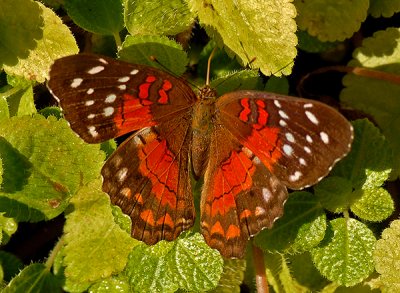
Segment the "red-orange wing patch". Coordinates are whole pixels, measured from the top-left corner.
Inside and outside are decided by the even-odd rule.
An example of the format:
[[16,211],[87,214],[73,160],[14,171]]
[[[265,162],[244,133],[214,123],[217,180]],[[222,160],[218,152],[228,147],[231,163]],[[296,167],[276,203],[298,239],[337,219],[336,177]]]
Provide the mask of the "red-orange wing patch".
[[216,128],[211,140],[209,161],[205,176],[201,202],[201,229],[206,241],[210,247],[217,248],[224,257],[244,257],[247,240],[264,228],[271,227],[273,223],[283,212],[283,205],[287,197],[287,191],[285,187],[261,162],[251,151],[236,141],[226,129]]
[[132,236],[149,244],[154,244],[161,240],[174,240],[180,233],[193,225],[195,216],[191,186],[188,168],[188,149],[191,136],[189,125],[185,119],[189,119],[190,113],[185,116],[181,116],[156,126],[143,129],[132,136],[119,147],[107,161],[102,170],[102,174],[104,178],[103,190],[109,194],[112,202],[121,207],[122,211],[132,218]]

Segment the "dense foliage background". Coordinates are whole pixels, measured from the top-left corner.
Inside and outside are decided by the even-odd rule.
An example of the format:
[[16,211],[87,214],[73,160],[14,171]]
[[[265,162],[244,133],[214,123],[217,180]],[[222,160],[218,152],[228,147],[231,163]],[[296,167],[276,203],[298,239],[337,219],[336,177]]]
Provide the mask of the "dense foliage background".
[[[219,48],[212,62],[212,84],[220,94],[240,89],[254,89],[319,99],[339,109],[355,126],[355,138],[351,153],[334,168],[329,176],[315,186],[304,191],[291,193],[282,218],[277,221],[273,229],[262,231],[251,243],[263,250],[269,288],[276,292],[367,292],[371,291],[400,292],[398,270],[400,263],[399,177],[400,165],[400,2],[396,0],[356,0],[352,1],[320,0],[309,1],[199,0],[146,1],[136,0],[68,0],[62,1],[0,0],[0,108],[0,262],[0,279],[6,292],[132,292],[173,292],[177,290],[227,292],[254,291],[254,260],[250,251],[246,260],[224,260],[218,252],[209,248],[196,228],[183,234],[174,242],[162,242],[150,247],[130,237],[130,222],[101,190],[100,169],[105,159],[116,147],[114,140],[96,146],[86,144],[72,132],[45,86],[51,64],[58,58],[80,52],[100,53],[135,63],[148,64],[181,76],[198,86],[204,85],[207,58],[215,46]],[[150,56],[156,56],[158,63],[151,60]],[[199,184],[195,189],[199,198]]]

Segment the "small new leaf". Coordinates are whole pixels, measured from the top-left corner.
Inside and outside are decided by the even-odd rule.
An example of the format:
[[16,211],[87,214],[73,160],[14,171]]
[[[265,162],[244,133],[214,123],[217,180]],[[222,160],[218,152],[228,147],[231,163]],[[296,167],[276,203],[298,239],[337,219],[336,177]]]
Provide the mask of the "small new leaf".
[[373,247],[376,241],[374,234],[366,225],[354,219],[348,218],[338,218],[330,222],[323,241],[316,247],[311,250],[312,259],[320,273],[330,280],[345,286],[352,286],[364,280],[372,272],[374,268],[372,256]]
[[400,220],[396,220],[391,223],[390,227],[385,229],[382,234],[381,239],[378,240],[375,246],[374,254],[373,254],[376,270],[380,275],[379,279],[384,285],[384,292],[400,292],[400,285],[399,272],[398,268],[400,267]]

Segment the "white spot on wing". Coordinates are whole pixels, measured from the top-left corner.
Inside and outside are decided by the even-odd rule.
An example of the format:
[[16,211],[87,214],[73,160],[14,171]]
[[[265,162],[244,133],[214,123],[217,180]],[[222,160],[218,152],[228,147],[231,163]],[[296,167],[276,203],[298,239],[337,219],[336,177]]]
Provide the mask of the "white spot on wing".
[[105,100],[105,103],[112,103],[116,100],[117,96],[114,94],[111,94],[107,95],[107,96]]
[[93,94],[94,90],[93,88],[89,88],[86,93],[89,95]]
[[269,202],[273,196],[270,190],[271,189],[269,189],[265,187],[263,189],[262,187],[262,192],[263,198],[265,202]]
[[98,136],[98,132],[96,130],[95,126],[89,126],[88,128],[89,134],[93,137],[94,137]]
[[279,125],[282,127],[286,127],[287,125],[287,123],[283,120],[279,120]]
[[315,115],[309,111],[305,111],[305,113],[307,117],[313,124],[318,125],[319,123],[319,122]]
[[126,86],[124,83],[123,85],[119,85],[118,88],[121,90],[126,90]]
[[312,137],[310,135],[306,135],[306,138],[307,142],[312,143],[313,141]]
[[94,100],[87,100],[85,103],[86,106],[90,106],[94,104]]
[[309,147],[305,146],[304,145],[304,149],[309,155],[311,153],[311,149]]
[[299,158],[299,163],[302,165],[306,166],[306,162],[304,158]]
[[125,76],[120,78],[119,77],[118,82],[122,82],[121,83],[129,81],[130,77],[129,76]]
[[117,176],[118,181],[122,182],[126,179],[128,171],[128,168],[124,167],[125,168],[121,168],[116,174],[116,178]]
[[283,110],[279,110],[278,114],[280,114],[278,115],[284,119],[289,119],[288,115]]
[[104,70],[106,68],[103,66],[96,66],[92,68],[87,71],[88,74],[96,74]]
[[111,116],[114,112],[114,108],[112,107],[107,107],[105,108],[104,109],[104,113],[103,111],[104,116],[109,117],[107,116]]
[[329,138],[328,134],[324,132],[320,132],[320,137],[322,141],[326,144],[330,143],[329,142]]
[[266,210],[263,208],[259,206],[257,206],[255,210],[255,216],[262,216],[266,214]]
[[291,133],[287,132],[286,134],[285,132],[285,136],[288,141],[292,143],[296,142],[295,141],[294,137]]
[[130,73],[131,75],[135,75],[140,71],[138,69],[135,69],[131,71]]
[[283,144],[283,149],[284,153],[288,156],[291,156],[293,153],[293,148],[289,145],[285,144],[284,146]]
[[83,81],[83,79],[81,78],[75,78],[71,81],[73,82],[69,85],[73,88],[76,88],[81,85],[81,84]]
[[303,174],[299,171],[296,171],[294,174],[289,176],[289,180],[293,182],[299,180],[302,175]]
[[93,119],[95,116],[95,114],[90,114],[86,117],[89,119]]
[[108,64],[108,63],[105,59],[101,58],[97,59],[102,63],[104,64]]
[[274,103],[276,107],[281,108],[281,105],[279,101],[278,100],[274,100]]
[[309,103],[307,103],[302,106],[305,108],[312,108],[313,106],[313,104]]

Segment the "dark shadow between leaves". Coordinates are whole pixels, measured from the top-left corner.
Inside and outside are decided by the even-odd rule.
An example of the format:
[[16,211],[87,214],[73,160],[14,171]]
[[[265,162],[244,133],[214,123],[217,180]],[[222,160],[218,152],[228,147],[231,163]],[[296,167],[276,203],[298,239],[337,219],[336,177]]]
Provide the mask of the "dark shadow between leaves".
[[22,190],[24,186],[28,184],[28,180],[32,173],[32,169],[33,167],[29,160],[10,144],[4,137],[0,137],[0,157],[2,158],[3,172],[2,184],[0,188],[0,192],[10,193],[14,193]]

